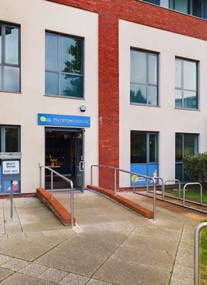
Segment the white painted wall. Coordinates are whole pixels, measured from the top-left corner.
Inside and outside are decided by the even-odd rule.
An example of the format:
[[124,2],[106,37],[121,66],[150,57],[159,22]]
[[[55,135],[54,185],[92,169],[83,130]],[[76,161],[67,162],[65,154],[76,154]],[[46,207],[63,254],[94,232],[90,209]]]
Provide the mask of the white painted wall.
[[[200,134],[199,139],[199,152],[207,151],[207,128],[206,124],[207,120],[207,82],[206,78],[207,70],[207,42],[193,38],[180,35],[120,20],[119,25],[119,62],[120,82],[119,86],[120,96],[120,168],[130,171],[130,130],[145,131],[154,131],[159,132],[159,176],[166,180],[175,178],[175,133],[179,132],[184,133],[193,133]],[[130,47],[140,48],[160,53],[159,72],[159,101],[160,105],[157,107],[134,105],[130,105]],[[174,108],[175,102],[175,58],[176,56],[199,61],[199,110],[181,110]],[[120,175],[120,186],[129,186],[129,176]]]
[[[37,113],[45,113],[71,115],[82,115],[91,117],[91,128],[86,128],[85,139],[86,184],[90,183],[90,165],[98,163],[98,14],[92,13],[62,5],[55,4],[44,0],[0,0],[0,21],[21,25],[21,33],[21,94],[13,93],[0,93],[0,125],[21,125],[21,146],[22,158],[21,169],[22,173],[21,180],[21,186],[22,192],[34,192],[39,183],[39,175],[38,162],[44,164],[45,147],[44,144],[44,126],[37,126]],[[83,37],[84,41],[85,50],[84,63],[84,81],[85,100],[78,99],[60,98],[44,96],[45,82],[45,30]],[[84,114],[79,112],[79,108],[83,104],[88,108]]]

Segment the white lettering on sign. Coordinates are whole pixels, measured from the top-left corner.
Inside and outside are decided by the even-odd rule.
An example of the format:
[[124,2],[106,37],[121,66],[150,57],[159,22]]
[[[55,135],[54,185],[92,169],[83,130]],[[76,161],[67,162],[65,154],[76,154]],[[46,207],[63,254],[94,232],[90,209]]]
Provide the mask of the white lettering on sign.
[[3,161],[3,174],[6,175],[19,174],[19,161]]

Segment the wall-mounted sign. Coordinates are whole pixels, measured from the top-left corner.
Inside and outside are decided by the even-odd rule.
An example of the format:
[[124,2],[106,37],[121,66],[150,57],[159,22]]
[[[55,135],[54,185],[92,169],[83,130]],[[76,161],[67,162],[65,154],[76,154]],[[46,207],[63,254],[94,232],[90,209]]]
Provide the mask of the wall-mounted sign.
[[3,161],[2,169],[3,171],[3,175],[10,175],[19,174],[20,169],[19,166],[19,161],[15,160],[16,161],[9,160],[7,161]]
[[90,127],[90,117],[86,116],[79,116],[65,115],[47,114],[42,113],[38,113],[38,125],[45,125],[60,126],[64,126],[83,127]]

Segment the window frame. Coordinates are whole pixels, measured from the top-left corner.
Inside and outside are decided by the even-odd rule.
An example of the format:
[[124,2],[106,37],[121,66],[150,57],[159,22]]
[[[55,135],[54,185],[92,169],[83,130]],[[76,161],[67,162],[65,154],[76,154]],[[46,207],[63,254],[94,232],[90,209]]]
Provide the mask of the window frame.
[[[154,51],[141,49],[133,47],[131,47],[130,50],[130,104],[137,105],[147,106],[158,107],[159,105],[159,53]],[[131,54],[132,50],[134,52],[138,52],[145,53],[146,57],[146,82],[145,84],[141,82],[140,83],[134,82],[131,79],[132,74],[131,73]],[[136,84],[138,85],[145,86],[146,88],[146,103],[138,102],[133,102],[131,98],[131,90],[132,90],[131,86],[132,84]],[[149,56],[151,55],[156,56],[156,84],[153,84],[149,82],[150,67],[151,68],[153,68],[149,66]],[[156,104],[151,104],[149,103],[149,99],[150,95],[148,89],[150,87],[156,87],[156,96],[155,101],[156,99]]]
[[[198,110],[199,108],[199,61],[194,60],[192,59],[188,59],[176,56],[175,59],[175,109],[179,109],[194,110]],[[196,79],[195,77],[196,85],[196,89],[194,90],[185,88],[184,83],[185,70],[184,69],[184,62],[191,62],[196,64]],[[196,107],[186,107],[185,104],[185,98],[184,93],[186,92],[195,92],[196,96]],[[181,63],[181,77],[180,79],[181,83],[181,87],[177,87],[176,84],[176,79],[177,75],[176,70],[176,61],[180,61]],[[176,93],[177,91],[181,91],[182,95],[181,100],[181,106],[176,106]]]
[[[84,85],[84,77],[85,79],[84,72],[84,38],[77,36],[58,33],[50,31],[46,31],[45,34],[45,55],[47,55],[47,45],[46,41],[47,39],[47,35],[49,35],[57,37],[57,70],[53,70],[47,69],[47,56],[45,56],[45,96],[49,96],[61,98],[76,99],[83,99],[85,98]],[[61,42],[63,38],[66,38],[76,40],[80,40],[81,42],[81,72],[80,74],[67,72],[62,71],[61,65],[62,59]],[[70,75],[68,76],[74,77],[78,77],[82,79],[82,93],[81,97],[75,96],[63,95],[62,92],[62,86],[61,79],[63,74]],[[46,86],[46,74],[47,72],[57,74],[58,76],[58,94],[55,94],[47,93]]]
[[[15,24],[6,22],[0,22],[0,32],[1,30],[0,37],[1,44],[0,57],[1,57],[0,64],[0,92],[17,93],[21,93],[21,29],[20,25]],[[6,29],[7,27],[12,28],[14,28],[18,30],[18,38],[17,40],[18,52],[17,54],[18,62],[17,64],[11,63],[6,62]],[[4,73],[5,75],[5,67],[14,67],[18,69],[18,90],[6,89],[5,86]]]
[[17,151],[13,151],[16,152],[21,152],[21,127],[16,125],[0,125],[0,148],[1,146],[0,150],[0,154],[1,152],[6,153],[11,153],[11,151],[7,151],[6,142],[6,129],[17,129],[18,134],[17,141]]

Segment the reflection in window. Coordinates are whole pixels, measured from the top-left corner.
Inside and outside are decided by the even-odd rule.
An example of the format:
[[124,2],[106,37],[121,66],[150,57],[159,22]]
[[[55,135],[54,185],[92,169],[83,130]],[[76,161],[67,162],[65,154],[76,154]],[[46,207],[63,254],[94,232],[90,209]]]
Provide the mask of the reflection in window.
[[158,105],[158,70],[157,72],[158,66],[158,55],[154,53],[139,50],[131,49],[130,55],[131,59],[130,66],[130,102],[135,103],[153,105]]
[[185,173],[184,170],[183,164],[183,160],[185,155],[194,155],[198,153],[198,135],[196,134],[181,134],[177,133],[175,139],[175,147],[176,147],[175,151],[176,171],[176,179],[178,179],[181,181],[189,181],[189,179]]
[[20,51],[19,49],[20,43],[19,39],[20,35],[19,31],[19,27],[8,25],[0,24],[0,90],[2,91],[15,92],[20,92]]
[[46,62],[45,91],[47,95],[57,95],[78,98],[83,98],[83,40],[79,38],[64,36],[48,33],[46,35]]
[[20,128],[15,126],[0,126],[0,152],[20,152]]
[[136,131],[131,131],[131,163],[153,163],[158,162],[158,134],[156,133],[151,133]]
[[177,58],[175,62],[175,107],[180,108],[184,108],[197,109],[198,107],[198,77],[198,66],[197,62],[195,62],[178,58]]

